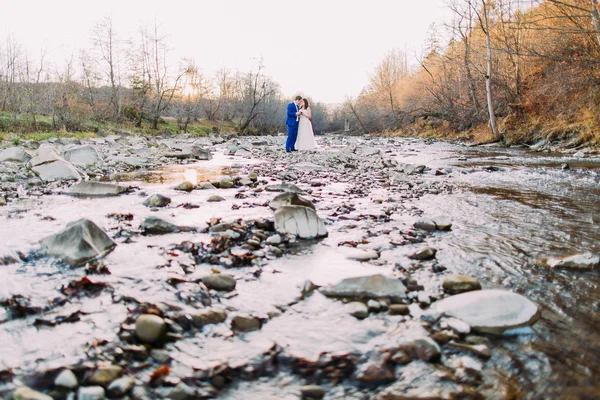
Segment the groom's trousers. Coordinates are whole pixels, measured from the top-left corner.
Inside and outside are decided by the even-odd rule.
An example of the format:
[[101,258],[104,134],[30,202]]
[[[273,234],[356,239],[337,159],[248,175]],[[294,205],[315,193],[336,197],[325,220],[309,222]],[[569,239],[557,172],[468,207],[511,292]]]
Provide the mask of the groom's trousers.
[[297,123],[293,125],[288,125],[288,137],[286,143],[286,150],[287,152],[291,151],[295,149],[295,145],[297,138],[298,132],[298,128],[299,124]]

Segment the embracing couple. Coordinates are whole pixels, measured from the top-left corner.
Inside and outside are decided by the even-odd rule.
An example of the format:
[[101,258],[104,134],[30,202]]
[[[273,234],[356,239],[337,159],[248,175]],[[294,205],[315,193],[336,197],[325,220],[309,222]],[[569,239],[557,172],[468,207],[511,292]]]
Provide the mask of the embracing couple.
[[311,121],[312,115],[308,100],[304,99],[300,96],[296,96],[295,100],[287,106],[287,117],[286,122],[288,129],[288,137],[286,143],[286,152],[289,152],[301,150],[315,150],[317,146],[315,141],[313,129]]

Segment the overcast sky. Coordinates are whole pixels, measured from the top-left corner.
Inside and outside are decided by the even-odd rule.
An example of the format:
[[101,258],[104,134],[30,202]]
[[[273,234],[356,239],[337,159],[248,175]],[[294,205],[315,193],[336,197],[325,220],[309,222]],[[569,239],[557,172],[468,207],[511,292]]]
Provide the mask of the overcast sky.
[[168,35],[174,61],[184,57],[194,58],[205,74],[211,75],[220,68],[225,67],[235,70],[248,71],[257,65],[258,59],[262,56],[266,67],[265,73],[273,77],[281,86],[284,94],[291,96],[300,91],[314,100],[329,103],[342,102],[346,96],[358,94],[367,82],[368,74],[387,51],[394,47],[407,48],[411,56],[420,52],[432,22],[440,24],[449,14],[442,0],[310,0],[300,1],[272,0],[191,0],[145,1],[131,0],[74,1],[68,0],[10,1],[3,2],[0,18],[0,33],[13,35],[31,54],[36,55],[43,46],[47,49],[47,54],[58,61],[79,50],[90,46],[90,32],[95,22],[108,15],[112,16],[117,33],[123,38],[132,37],[141,24],[151,24],[156,20],[164,33]]

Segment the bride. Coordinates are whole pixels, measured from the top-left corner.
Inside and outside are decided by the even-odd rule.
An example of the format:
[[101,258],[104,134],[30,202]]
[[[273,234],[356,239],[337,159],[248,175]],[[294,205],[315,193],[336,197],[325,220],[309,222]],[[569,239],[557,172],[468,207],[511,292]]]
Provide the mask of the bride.
[[296,143],[295,148],[298,150],[315,150],[317,146],[314,136],[313,128],[311,121],[312,113],[307,99],[301,100],[300,117],[298,129],[298,134]]

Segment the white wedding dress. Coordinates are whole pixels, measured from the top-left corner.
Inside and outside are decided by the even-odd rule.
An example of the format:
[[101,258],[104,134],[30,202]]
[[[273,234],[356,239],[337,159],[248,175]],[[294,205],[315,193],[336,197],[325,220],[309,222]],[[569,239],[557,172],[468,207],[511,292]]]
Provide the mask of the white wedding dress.
[[301,112],[298,129],[298,134],[295,146],[295,149],[300,151],[313,150],[317,149],[317,144],[315,139],[311,120],[305,115],[310,110],[301,110]]

